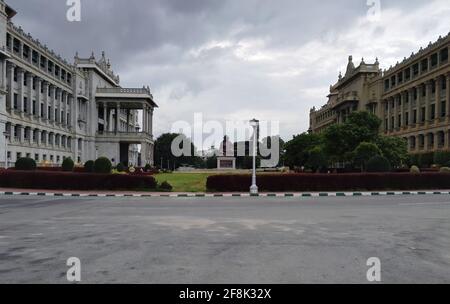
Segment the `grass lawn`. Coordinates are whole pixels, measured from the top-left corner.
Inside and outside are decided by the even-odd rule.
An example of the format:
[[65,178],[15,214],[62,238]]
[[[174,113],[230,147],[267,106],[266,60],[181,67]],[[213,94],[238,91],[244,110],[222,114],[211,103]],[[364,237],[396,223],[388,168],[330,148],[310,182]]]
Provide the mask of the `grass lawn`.
[[158,174],[154,176],[159,184],[166,181],[173,186],[173,192],[206,192],[206,183],[207,177],[214,173],[171,173],[167,174]]

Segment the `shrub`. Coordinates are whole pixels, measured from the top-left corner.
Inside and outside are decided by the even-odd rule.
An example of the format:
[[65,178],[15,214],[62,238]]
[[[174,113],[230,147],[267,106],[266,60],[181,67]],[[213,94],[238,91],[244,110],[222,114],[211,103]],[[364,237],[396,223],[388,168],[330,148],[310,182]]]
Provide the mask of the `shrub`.
[[434,153],[433,163],[442,166],[446,165],[449,161],[450,163],[450,152],[443,151],[439,151]]
[[84,171],[88,173],[90,173],[94,172],[94,163],[95,165],[94,161],[90,160],[88,161],[84,164]]
[[367,169],[368,162],[372,159],[377,156],[381,156],[382,154],[381,150],[380,150],[376,144],[366,142],[362,142],[355,150],[353,153],[354,157],[354,162],[359,165],[364,169]]
[[429,168],[433,164],[434,158],[434,153],[430,152],[431,153],[427,153],[419,154],[418,157],[418,163],[419,167],[424,168]]
[[410,173],[415,174],[420,174],[421,171],[420,171],[419,167],[416,166],[412,166],[410,169]]
[[151,170],[153,168],[149,165],[151,164],[146,164],[144,168],[144,171],[147,172]]
[[[443,174],[438,173],[422,173],[418,174],[402,173],[367,173],[345,174],[268,174],[258,175],[257,182],[260,191],[265,192],[284,192],[288,191],[303,192],[350,191],[378,191],[397,190],[401,191],[450,189],[450,179],[447,174]],[[232,192],[248,192],[251,184],[251,175],[235,174],[237,175],[226,174],[222,175],[212,175],[207,178],[207,191]]]
[[309,153],[308,161],[307,162],[307,166],[314,171],[314,172],[319,171],[323,168],[327,167],[327,158],[321,147],[314,147]]
[[410,153],[408,162],[409,166],[418,166],[419,164],[419,154],[411,154]]
[[30,158],[20,158],[16,161],[15,165],[15,169],[17,170],[26,171],[31,171],[36,170],[37,165],[36,164],[35,160]]
[[105,157],[101,157],[97,159],[94,164],[94,172],[99,173],[107,174],[111,173],[112,167],[111,161],[107,158]]
[[21,188],[59,190],[134,190],[145,189],[149,190],[156,189],[156,182],[153,176],[114,175],[110,174],[98,174],[58,172],[49,172],[35,171],[31,172],[15,171],[5,171],[0,173],[0,186],[10,188]]
[[123,164],[121,163],[120,163],[116,166],[116,170],[119,172],[124,172],[125,170],[125,168]]
[[163,181],[159,187],[159,189],[163,190],[164,191],[172,191],[173,188],[172,185],[171,185],[166,181],[164,181],[164,183]]
[[72,159],[70,158],[66,158],[63,160],[62,167],[62,171],[66,172],[70,172],[73,171],[74,167],[74,163]]
[[450,168],[448,167],[444,167],[440,168],[440,173],[450,173]]
[[388,160],[384,157],[380,156],[376,156],[372,158],[367,162],[367,172],[377,173],[382,172],[390,172],[391,170],[391,166],[389,160]]

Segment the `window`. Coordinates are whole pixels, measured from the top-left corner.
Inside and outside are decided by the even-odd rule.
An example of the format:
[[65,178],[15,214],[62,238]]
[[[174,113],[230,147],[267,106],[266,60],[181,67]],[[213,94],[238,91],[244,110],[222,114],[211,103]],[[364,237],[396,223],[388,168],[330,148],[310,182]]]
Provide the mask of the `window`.
[[23,110],[24,112],[28,113],[28,101],[27,97],[23,97],[23,103],[24,101]]
[[47,60],[45,57],[41,56],[40,65],[42,69],[45,69]]
[[18,95],[16,94],[14,94],[14,98],[13,103],[14,101],[13,108],[17,110],[18,108]]
[[424,106],[422,109],[421,107],[421,120],[420,118],[421,123],[424,123],[426,119],[426,110]]
[[38,64],[39,55],[37,51],[32,51],[32,63],[36,65]]
[[440,55],[440,59],[441,63],[444,63],[448,61],[448,47],[446,48],[442,50],[441,49]]
[[406,80],[410,80],[411,76],[411,69],[409,68],[405,70],[405,78]]
[[47,155],[45,154],[43,154],[43,161],[47,161]]
[[436,105],[434,104],[433,103],[430,107],[431,112],[430,115],[430,119],[433,120],[437,117],[435,117],[435,113]]
[[35,90],[36,90],[37,79],[34,77],[32,81],[32,89]]
[[58,164],[60,161],[60,156],[58,155],[56,159]]
[[39,115],[41,118],[44,112],[44,105],[42,102],[40,105],[40,111]]
[[391,85],[393,88],[396,84],[396,78],[397,77],[393,76],[391,78]]
[[14,70],[13,78],[14,82],[17,82],[18,80],[18,71],[19,70],[15,69]]
[[446,115],[446,101],[441,101],[441,118],[444,118]]
[[23,80],[23,85],[26,86],[28,85],[27,75],[24,75]]
[[419,73],[419,64],[417,63],[413,65],[413,75],[414,77],[418,75]]
[[401,127],[402,123],[402,116],[400,113],[398,116],[398,125],[397,125],[399,129]]
[[22,155],[21,152],[17,152],[16,155],[16,160],[20,159]]
[[50,161],[53,162],[54,160],[54,156],[52,155],[50,155]]
[[398,80],[398,83],[402,83],[403,81],[403,74],[401,71],[400,74],[399,72],[397,76]]
[[431,66],[432,68],[437,66],[438,62],[438,54],[436,53],[437,54],[433,54],[431,57]]
[[408,126],[409,124],[409,114],[407,111],[405,114],[405,126]]
[[36,162],[39,162],[39,154],[35,154],[34,159]]
[[23,47],[23,56],[25,59],[29,59],[30,54],[30,50],[29,46],[25,45]]
[[36,100],[33,100],[33,104],[32,113],[34,115],[36,115]]
[[421,61],[421,72],[425,72],[428,71],[428,59],[425,59]]
[[385,81],[385,91],[389,90],[390,84],[389,85],[389,81],[387,78]]
[[414,110],[413,113],[413,123],[416,124],[417,122],[417,110]]

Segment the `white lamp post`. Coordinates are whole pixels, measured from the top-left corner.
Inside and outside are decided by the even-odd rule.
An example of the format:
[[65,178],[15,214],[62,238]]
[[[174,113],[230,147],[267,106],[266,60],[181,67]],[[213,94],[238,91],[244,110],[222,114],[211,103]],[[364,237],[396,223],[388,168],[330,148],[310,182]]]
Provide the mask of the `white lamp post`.
[[252,184],[250,188],[250,194],[258,195],[258,188],[256,184],[256,163],[257,143],[257,139],[258,141],[257,134],[257,129],[259,124],[259,120],[254,119],[250,121],[250,124],[253,128],[253,161],[252,180]]
[[9,136],[8,132],[4,131],[6,132],[3,133],[5,137],[5,169],[8,169],[8,140]]

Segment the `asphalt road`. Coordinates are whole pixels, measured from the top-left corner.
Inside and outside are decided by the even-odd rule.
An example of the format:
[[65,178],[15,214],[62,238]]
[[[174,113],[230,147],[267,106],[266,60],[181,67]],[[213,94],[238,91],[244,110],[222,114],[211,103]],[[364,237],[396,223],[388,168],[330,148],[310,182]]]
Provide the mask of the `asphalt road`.
[[16,197],[0,196],[0,283],[66,283],[66,262],[69,257],[78,257],[81,261],[81,283],[315,283],[366,283],[367,260],[372,257],[380,258],[383,283],[450,283],[450,195],[426,196],[290,198],[100,198]]

